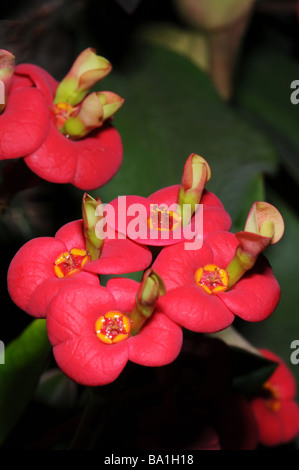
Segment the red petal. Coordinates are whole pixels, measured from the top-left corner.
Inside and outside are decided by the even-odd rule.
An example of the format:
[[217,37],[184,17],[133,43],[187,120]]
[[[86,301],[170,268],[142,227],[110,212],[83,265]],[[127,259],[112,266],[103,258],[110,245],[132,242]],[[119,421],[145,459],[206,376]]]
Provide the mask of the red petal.
[[70,222],[61,227],[55,234],[55,238],[60,240],[64,242],[67,248],[67,250],[71,250],[73,248],[78,248],[85,249],[86,244],[83,232],[83,228],[82,219]]
[[52,122],[50,122],[49,132],[46,139],[39,148],[38,148],[25,158],[25,161],[28,167],[40,177],[48,181],[56,183],[67,183],[72,182],[75,175],[77,160],[76,147],[74,147],[75,142],[72,142],[60,133],[56,128]]
[[75,337],[66,343],[62,343],[54,347],[53,352],[57,363],[63,372],[76,382],[86,386],[100,386],[108,384],[114,381],[120,374],[126,365],[128,358],[128,349],[126,341],[113,345],[106,345],[98,340],[96,336],[92,337]]
[[234,319],[234,315],[230,311],[221,301],[217,296],[208,294],[195,285],[190,285],[186,284],[181,287],[171,290],[159,299],[158,304],[162,311],[175,322],[188,329],[195,332],[207,333],[211,333],[219,331],[231,325]]
[[255,322],[264,320],[272,314],[278,303],[280,298],[280,287],[269,264],[264,256],[260,255],[253,269],[249,271],[232,287],[230,291],[219,293],[218,296],[229,309],[236,315],[247,321]]
[[113,345],[102,344],[95,334],[95,323],[98,317],[116,308],[114,298],[108,290],[102,287],[94,288],[86,285],[75,289],[69,287],[59,292],[52,301],[48,312],[47,323],[49,339],[54,346],[54,355],[58,365],[70,378],[79,383],[90,386],[97,386],[107,384],[116,379],[126,365],[128,358],[128,341]]
[[99,286],[99,278],[95,275],[89,273],[81,272],[73,278],[67,279],[50,278],[44,281],[36,288],[31,297],[26,308],[27,313],[35,317],[40,318],[46,318],[48,308],[51,301],[56,294],[61,290],[69,286],[80,286],[87,283],[88,284],[97,287]]
[[96,189],[109,181],[115,175],[119,168],[122,160],[122,146],[119,134],[113,127],[106,127],[94,132],[89,136],[77,141],[73,141],[61,134],[51,121],[48,137],[40,148],[27,157],[25,161],[29,168],[39,176],[48,181],[58,183],[71,183],[81,189],[90,190]]
[[111,178],[115,176],[121,165],[123,156],[123,150],[121,138],[117,130],[107,124],[87,137],[72,144],[76,145],[77,163],[77,167],[75,176],[72,183],[80,189],[91,190],[96,189],[107,183]]
[[36,88],[40,90],[48,104],[48,105],[52,105],[54,96],[58,83],[47,71],[40,67],[32,64],[19,64],[15,69],[15,75],[21,78],[27,79],[29,78]]
[[281,358],[271,351],[260,349],[261,353],[267,358],[276,362],[278,362],[278,366],[275,370],[270,379],[271,383],[278,388],[281,398],[286,399],[293,399],[296,395],[296,381],[291,371],[283,361]]
[[51,344],[55,346],[60,343],[67,342],[74,338],[84,336],[90,337],[95,335],[95,323],[99,316],[103,315],[109,311],[116,309],[115,301],[112,295],[108,290],[101,286],[97,287],[91,286],[85,283],[80,286],[69,286],[59,292],[53,299],[49,307],[47,320],[48,324],[48,333]]
[[0,116],[0,159],[7,159],[23,157],[29,154],[38,148],[46,138],[49,126],[49,114],[48,107],[44,98],[39,90],[32,88],[21,88],[10,93],[7,101],[7,105],[4,112]]
[[39,284],[46,280],[52,278],[56,279],[53,268],[53,264],[58,255],[66,250],[65,243],[50,237],[41,237],[29,241],[17,252],[10,264],[7,277],[9,293],[13,301],[22,309],[26,311],[27,305],[31,296]]
[[204,241],[209,245],[213,252],[213,263],[222,268],[225,269],[233,258],[236,249],[238,245],[238,241],[236,237],[233,233],[220,231],[210,234]]
[[152,259],[152,255],[149,249],[146,247],[141,246],[128,239],[114,239],[116,240],[105,239],[103,245],[103,249],[99,259],[85,265],[85,271],[106,274],[120,274],[141,271],[147,268],[151,263]]
[[154,312],[153,316],[150,319],[136,336],[130,338],[129,342],[129,360],[138,364],[146,366],[157,367],[168,364],[175,360],[179,354],[182,346],[182,332],[181,328],[170,320],[161,312]]
[[193,251],[193,250],[185,250],[185,241],[170,247],[164,247],[156,259],[153,265],[153,269],[161,276],[165,284],[167,290],[173,289],[180,286],[191,286],[195,284],[194,277],[196,270],[213,261],[213,252],[207,244],[203,243],[201,249]]
[[109,280],[107,284],[107,288],[112,294],[116,302],[117,307],[120,311],[127,312],[131,311],[134,308],[136,295],[140,284],[138,282],[131,279],[123,278],[114,278]]

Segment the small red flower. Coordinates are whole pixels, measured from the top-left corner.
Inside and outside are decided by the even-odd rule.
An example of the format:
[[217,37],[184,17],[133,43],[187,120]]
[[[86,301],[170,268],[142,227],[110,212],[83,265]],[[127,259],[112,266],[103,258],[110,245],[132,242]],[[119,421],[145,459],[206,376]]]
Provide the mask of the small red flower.
[[8,288],[11,298],[18,306],[29,314],[36,317],[45,317],[50,300],[60,289],[74,283],[79,284],[82,280],[98,287],[99,283],[97,274],[119,274],[142,270],[148,267],[151,262],[152,257],[150,252],[146,247],[142,247],[127,239],[105,239],[100,258],[91,262],[89,256],[85,249],[85,239],[83,233],[83,226],[82,219],[68,223],[58,230],[55,237],[41,237],[29,241],[18,251],[11,262],[8,272]]
[[280,298],[280,287],[267,260],[261,255],[255,266],[238,281],[230,290],[226,291],[227,279],[223,273],[233,257],[239,241],[234,234],[227,232],[216,232],[206,237],[201,249],[194,251],[186,250],[183,243],[163,248],[154,263],[153,268],[163,280],[166,288],[166,295],[159,299],[159,307],[174,321],[188,329],[196,332],[209,333],[221,330],[229,326],[233,321],[236,315],[245,320],[253,322],[264,320],[273,312]]
[[[54,183],[70,183],[81,189],[92,190],[104,185],[115,175],[121,165],[123,153],[121,138],[116,129],[107,121],[98,129],[93,130],[89,135],[78,140],[72,140],[58,130],[53,102],[58,83],[53,77],[40,67],[29,64],[21,64],[16,67],[13,80],[6,107],[0,117],[0,159],[7,159],[23,157],[28,167],[41,178]],[[110,100],[109,92],[105,92],[108,96]]]
[[[181,225],[181,220],[175,209],[177,202],[180,189],[180,185],[174,185],[157,191],[146,198],[138,196],[123,196],[116,199],[110,203],[113,210],[107,214],[107,222],[116,230],[132,239],[140,244],[156,246],[166,246],[176,244],[184,240],[194,247],[189,249],[194,250],[198,248],[198,243],[193,240],[198,234],[199,246],[203,239],[211,232],[219,230],[229,230],[231,226],[231,220],[229,215],[225,210],[219,199],[211,192],[204,190],[201,200],[202,211],[199,209],[193,216],[190,223],[183,227]],[[119,212],[128,214],[126,217],[119,216]],[[174,208],[171,210],[164,210],[163,207]],[[138,213],[140,207],[144,209]]]
[[258,427],[258,439],[261,444],[267,446],[274,446],[287,443],[297,437],[299,433],[299,406],[295,400],[296,394],[296,384],[294,376],[284,362],[277,355],[270,351],[264,350],[260,350],[265,357],[278,363],[278,366],[268,381],[263,386],[261,391],[251,401],[251,405]]
[[[48,336],[53,347],[54,355],[58,365],[66,375],[78,383],[89,386],[98,386],[111,383],[118,377],[129,361],[146,366],[156,367],[165,365],[173,361],[179,354],[182,343],[182,329],[157,309],[136,336],[130,336],[128,317],[134,306],[139,283],[129,279],[119,278],[108,281],[107,288],[101,287],[96,287],[83,283],[75,289],[69,287],[59,292],[53,299],[49,308],[47,319]],[[108,341],[103,341],[104,336]]]

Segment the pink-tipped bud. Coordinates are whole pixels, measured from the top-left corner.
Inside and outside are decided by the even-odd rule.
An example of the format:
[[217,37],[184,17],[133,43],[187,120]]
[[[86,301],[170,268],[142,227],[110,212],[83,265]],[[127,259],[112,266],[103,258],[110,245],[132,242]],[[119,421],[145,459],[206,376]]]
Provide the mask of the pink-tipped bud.
[[131,334],[136,335],[140,330],[144,324],[151,316],[154,310],[157,301],[160,295],[164,295],[166,291],[164,283],[160,276],[156,272],[149,268],[144,274],[137,293],[136,298],[135,306],[133,310],[130,314],[130,318],[132,326],[132,330]]
[[122,105],[124,101],[120,96],[112,92],[93,92],[84,99],[76,112],[73,113],[64,123],[62,132],[73,140],[82,138],[84,137],[93,130],[102,126],[105,121],[118,111],[118,110]]
[[95,50],[92,48],[88,48],[79,55],[68,73],[58,86],[54,100],[54,104],[63,103],[67,103],[74,106],[80,103],[84,98],[92,87],[100,80],[110,73],[112,66],[108,60],[103,57],[97,55]]
[[4,110],[12,81],[14,72],[15,64],[15,59],[14,55],[7,51],[0,48],[0,114]]
[[233,258],[226,269],[229,276],[229,288],[233,286],[243,275],[247,271],[253,267],[258,257],[269,245],[277,243],[283,235],[284,231],[284,221],[279,211],[271,204],[264,202],[255,202],[251,208],[245,224],[244,231],[237,232],[236,236],[239,242],[237,249]]
[[[210,167],[204,158],[196,154],[192,153],[187,159],[185,163],[183,173],[178,199],[178,204],[180,207],[183,226],[187,224],[194,213],[197,205],[200,203],[203,191],[204,191],[206,183],[211,177],[211,171]],[[184,205],[191,205],[191,210],[185,212],[189,215],[184,214]]]
[[86,243],[86,250],[90,256],[92,262],[93,261],[99,258],[101,254],[103,242],[103,239],[97,237],[96,232],[96,226],[103,216],[99,216],[98,206],[102,204],[98,197],[96,200],[86,193],[84,193],[82,203],[83,229],[83,231]]

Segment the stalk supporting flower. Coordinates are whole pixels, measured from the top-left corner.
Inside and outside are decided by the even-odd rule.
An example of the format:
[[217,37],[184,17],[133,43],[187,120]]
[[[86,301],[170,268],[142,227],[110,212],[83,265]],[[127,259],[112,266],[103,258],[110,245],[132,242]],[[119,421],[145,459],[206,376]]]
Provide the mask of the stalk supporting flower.
[[165,287],[163,281],[160,276],[151,269],[148,269],[144,275],[136,296],[135,306],[129,316],[131,321],[132,326],[132,330],[131,332],[132,336],[136,335],[151,316],[154,310],[157,301],[160,295],[165,295]]
[[277,243],[281,238],[284,232],[284,222],[282,216],[276,208],[270,204],[265,202],[255,202],[252,207],[247,218],[244,231],[235,233],[239,243],[236,249],[234,257],[226,268],[229,278],[228,289],[235,285],[245,272],[251,269],[254,265],[258,257],[269,245]]
[[82,204],[83,224],[83,231],[86,242],[86,249],[89,254],[92,262],[93,261],[99,258],[101,254],[104,239],[97,236],[96,231],[96,226],[99,221],[104,217],[98,214],[97,207],[103,205],[99,199],[96,200],[86,193],[84,193],[83,198]]
[[[181,184],[178,197],[178,203],[180,208],[182,221],[183,226],[189,223],[189,222],[196,210],[196,206],[200,203],[203,191],[204,191],[206,182],[211,178],[211,171],[208,164],[204,158],[196,154],[192,153],[187,159],[185,163]],[[189,209],[186,213],[186,208],[185,204],[189,206]]]
[[14,55],[9,52],[5,50],[1,49],[0,52],[0,114],[5,108],[6,102],[11,85],[13,77],[15,65],[15,59]]

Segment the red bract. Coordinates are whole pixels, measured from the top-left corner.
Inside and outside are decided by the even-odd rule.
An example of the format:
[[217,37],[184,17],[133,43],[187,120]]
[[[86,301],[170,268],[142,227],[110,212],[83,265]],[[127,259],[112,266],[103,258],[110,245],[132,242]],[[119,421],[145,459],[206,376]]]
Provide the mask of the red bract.
[[142,247],[127,239],[104,240],[102,253],[100,258],[91,262],[87,262],[69,277],[59,278],[54,270],[55,261],[64,253],[68,253],[73,249],[85,250],[85,240],[83,234],[83,222],[79,220],[67,224],[60,229],[54,237],[40,237],[27,242],[17,253],[11,262],[8,272],[8,290],[13,301],[22,309],[31,315],[37,317],[45,317],[50,300],[58,291],[71,283],[79,284],[82,280],[97,286],[99,283],[97,274],[121,274],[145,269],[151,262],[151,253],[146,247]]
[[131,279],[111,279],[105,287],[96,287],[85,284],[75,289],[69,287],[59,292],[52,301],[49,308],[47,319],[48,336],[53,347],[54,355],[58,365],[67,376],[81,384],[91,386],[98,386],[110,383],[118,377],[126,365],[128,360],[141,365],[155,367],[165,365],[173,361],[179,353],[182,345],[182,332],[180,327],[174,323],[158,310],[155,310],[152,316],[138,334],[115,344],[105,344],[97,337],[95,325],[99,317],[111,311],[117,311],[125,314],[133,309],[139,284]]
[[[175,213],[175,207],[177,203],[180,185],[174,185],[162,189],[152,194],[147,198],[136,196],[123,196],[116,199],[110,203],[112,211],[107,216],[108,223],[114,228],[140,244],[156,246],[163,246],[172,245],[184,240],[192,245],[194,250],[200,246],[203,238],[213,231],[222,230],[229,230],[231,226],[231,220],[229,215],[225,210],[219,199],[211,192],[204,190],[201,200],[202,210],[199,209],[192,218],[190,223],[182,227],[179,219]],[[163,229],[163,223],[157,230],[155,227],[155,205],[159,210],[166,206],[169,208],[166,219],[166,225],[170,230]],[[119,213],[126,214],[126,217],[119,216]],[[145,209],[139,213],[140,207]],[[196,236],[197,241],[193,241]]]
[[192,251],[186,250],[183,243],[170,247],[163,248],[153,265],[153,269],[161,276],[165,284],[167,292],[159,301],[159,306],[172,320],[192,331],[207,333],[219,331],[229,326],[233,321],[236,315],[245,320],[253,322],[264,320],[273,312],[280,298],[280,287],[267,260],[261,255],[258,261],[250,271],[228,291],[209,294],[195,282],[195,274],[199,268],[212,264],[225,269],[233,257],[238,243],[236,236],[228,232],[215,232],[206,238],[200,250]]
[[251,406],[258,426],[258,438],[260,443],[266,446],[272,446],[284,444],[296,438],[299,433],[299,407],[295,400],[296,392],[296,384],[295,379],[290,370],[282,360],[275,354],[266,350],[261,350],[262,354],[269,359],[278,362],[278,366],[270,378],[264,385],[262,389],[251,402]]
[[58,84],[53,77],[40,67],[29,64],[21,64],[15,68],[15,76],[5,109],[0,118],[0,142],[0,159],[25,157],[25,161],[29,168],[42,178],[48,181],[56,183],[70,183],[81,189],[91,190],[100,187],[112,178],[118,170],[121,164],[123,151],[120,135],[114,127],[107,122],[98,130],[91,132],[88,136],[78,140],[72,140],[61,134],[55,126],[51,109],[53,105],[53,100]]
[[[0,160],[21,158],[31,153],[41,145],[47,136],[49,129],[49,106],[43,90],[40,86],[34,87],[34,83],[29,76],[23,76],[15,72],[5,109],[0,116]],[[39,73],[40,79],[47,90],[54,90],[55,83],[54,79],[43,70],[34,66],[30,66]]]

